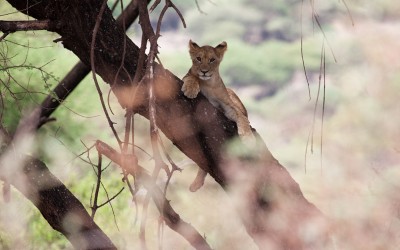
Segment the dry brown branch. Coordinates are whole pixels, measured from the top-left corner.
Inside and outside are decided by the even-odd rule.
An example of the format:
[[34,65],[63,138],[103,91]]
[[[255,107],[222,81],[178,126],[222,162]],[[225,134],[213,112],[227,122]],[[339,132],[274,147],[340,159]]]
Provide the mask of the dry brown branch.
[[[96,184],[94,188],[94,195],[93,193],[93,189],[90,199],[91,216],[94,220],[94,217],[98,209],[108,204],[109,204],[110,207],[114,218],[114,222],[118,230],[119,230],[119,228],[116,219],[116,215],[113,207],[111,202],[117,197],[121,194],[124,189],[124,187],[121,188],[114,196],[110,197],[105,186],[104,185],[101,179],[102,177],[102,172],[106,170],[109,165],[103,169],[102,166],[102,155],[98,153],[98,163],[95,170],[97,178]],[[106,195],[107,199],[107,200],[100,204],[98,204],[98,200],[100,192],[100,187],[102,187]]]
[[[123,155],[127,155],[128,153],[129,140],[129,136],[131,135],[132,141],[132,155],[136,155],[134,153],[134,136],[133,123],[134,125],[133,115],[132,111],[128,110],[127,110],[126,114],[126,118],[125,133],[123,145],[121,150]],[[128,177],[128,173],[125,171],[123,171],[124,176],[123,180],[127,185],[133,197],[136,191],[133,188],[130,182]]]
[[149,12],[151,12],[160,4],[161,0],[155,0],[152,6],[150,7]]
[[197,230],[189,224],[181,219],[172,207],[169,202],[165,197],[163,192],[157,185],[151,176],[147,173],[145,169],[138,165],[138,162],[136,157],[132,155],[122,155],[108,145],[103,142],[98,140],[96,143],[96,148],[100,154],[102,154],[114,162],[131,175],[136,177],[138,182],[146,188],[167,225],[173,230],[181,235],[196,249],[203,249],[201,250],[211,249],[209,245]]
[[97,180],[94,193],[93,203],[91,206],[91,216],[93,219],[98,208],[98,198],[101,184],[102,168],[102,156],[99,152],[98,156],[97,173]]
[[[155,181],[161,169],[164,169],[168,177],[168,178],[165,188],[165,192],[174,170],[177,169],[174,164],[171,171],[165,163],[163,162],[159,147],[160,140],[159,139],[159,131],[156,120],[157,115],[155,90],[154,75],[154,62],[158,52],[158,44],[157,42],[160,35],[160,29],[162,20],[166,11],[170,7],[174,7],[181,19],[185,27],[184,19],[181,14],[172,3],[171,1],[166,0],[164,8],[162,10],[158,20],[156,32],[155,33],[152,27],[150,21],[149,13],[143,1],[139,3],[140,24],[143,32],[142,35],[142,46],[140,50],[139,62],[135,77],[136,81],[141,78],[148,87],[149,105],[150,134],[151,142],[155,164],[152,175],[153,181]],[[144,216],[142,218],[139,236],[143,247],[145,248],[145,229],[149,199],[149,193],[144,200],[143,211]],[[147,63],[146,70],[143,78],[141,75],[141,70],[144,64],[146,46],[148,41],[150,44],[150,50],[147,59]],[[156,1],[150,9],[150,11],[154,10],[161,1]],[[164,154],[168,154],[165,151]]]

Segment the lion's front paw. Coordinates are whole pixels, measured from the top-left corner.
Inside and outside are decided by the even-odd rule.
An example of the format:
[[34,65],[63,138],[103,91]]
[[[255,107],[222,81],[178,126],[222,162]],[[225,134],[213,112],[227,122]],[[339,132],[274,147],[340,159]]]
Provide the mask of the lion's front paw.
[[193,98],[197,97],[198,93],[200,92],[200,88],[198,84],[190,82],[184,82],[184,83],[181,89],[185,96],[189,98]]

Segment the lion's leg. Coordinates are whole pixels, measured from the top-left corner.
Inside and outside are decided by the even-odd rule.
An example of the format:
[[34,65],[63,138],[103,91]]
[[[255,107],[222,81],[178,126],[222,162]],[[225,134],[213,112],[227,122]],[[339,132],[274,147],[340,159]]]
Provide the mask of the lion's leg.
[[197,175],[195,179],[190,186],[189,189],[191,192],[195,192],[196,191],[203,186],[207,173],[208,172],[206,172],[200,168],[199,169]]
[[237,124],[238,129],[238,133],[240,137],[253,137],[253,135],[250,124],[248,118],[243,115],[239,114],[241,115],[238,115]]
[[200,91],[199,80],[195,77],[189,74],[188,74],[183,78],[183,82],[184,82],[181,89],[185,96],[189,98],[195,98],[198,94]]
[[254,138],[248,118],[246,117],[240,109],[234,106],[233,107],[233,102],[232,105],[229,105],[223,104],[222,107],[224,111],[225,116],[229,119],[236,122],[238,129],[238,133],[240,137],[245,138]]
[[223,110],[226,117],[231,120],[236,122],[237,124],[238,118],[238,114],[235,108],[234,107],[233,103],[227,104],[221,103],[221,106]]

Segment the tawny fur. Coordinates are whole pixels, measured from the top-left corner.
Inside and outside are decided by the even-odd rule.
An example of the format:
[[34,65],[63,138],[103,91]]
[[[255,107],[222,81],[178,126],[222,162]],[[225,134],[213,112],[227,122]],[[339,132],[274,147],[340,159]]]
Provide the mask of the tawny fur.
[[[199,92],[200,92],[208,99],[213,106],[222,110],[227,118],[237,123],[239,137],[246,139],[254,139],[250,125],[247,116],[247,111],[237,95],[235,94],[233,90],[226,88],[219,74],[219,66],[227,49],[227,45],[225,41],[215,47],[206,45],[201,47],[190,40],[189,43],[189,51],[192,61],[192,66],[183,79],[183,83],[182,90],[185,96],[189,98],[196,98]],[[201,169],[200,169],[194,181],[190,187],[190,191],[195,191],[203,185],[207,173]]]

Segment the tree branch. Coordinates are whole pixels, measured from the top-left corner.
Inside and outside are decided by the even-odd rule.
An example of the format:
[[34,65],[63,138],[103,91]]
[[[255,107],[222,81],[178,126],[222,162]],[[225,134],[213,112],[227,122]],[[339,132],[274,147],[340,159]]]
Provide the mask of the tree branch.
[[[78,85],[90,72],[90,68],[82,62],[78,62],[60,82],[55,88],[52,93],[55,95],[48,95],[41,105],[41,117],[49,117],[69,95]],[[138,10],[137,1],[131,1],[117,19],[117,23],[120,27],[124,27],[123,23],[125,22],[125,30],[129,28],[133,22],[137,19],[139,14]],[[147,1],[150,2],[150,0]]]
[[43,216],[52,227],[67,237],[73,246],[77,249],[116,249],[112,242],[96,224],[86,211],[84,207],[76,197],[50,172],[42,161],[25,155],[33,146],[33,136],[40,120],[40,111],[36,109],[21,120],[12,140],[10,135],[3,131],[3,135],[9,143],[9,146],[1,156],[0,161],[0,178],[11,184],[33,203],[39,210]]
[[52,20],[36,20],[32,21],[0,21],[0,30],[4,33],[12,33],[18,31],[42,30],[55,31],[60,26],[59,23],[51,21]]
[[[43,216],[54,229],[66,236],[73,246],[77,249],[117,249],[108,237],[98,226],[92,219],[80,201],[66,188],[64,184],[49,171],[44,163],[37,159],[28,156],[24,171],[25,186],[21,186],[13,181],[10,183],[35,204]],[[68,227],[64,226],[68,223]]]
[[96,143],[96,148],[100,154],[104,155],[114,162],[130,175],[135,176],[136,180],[146,188],[150,194],[160,214],[163,216],[164,220],[169,227],[184,237],[195,249],[203,250],[212,249],[198,231],[188,223],[182,220],[172,207],[169,202],[165,197],[163,192],[157,185],[151,176],[147,173],[145,169],[138,165],[137,158],[132,155],[122,155],[105,143],[98,140]]

